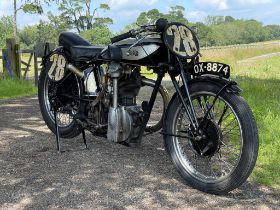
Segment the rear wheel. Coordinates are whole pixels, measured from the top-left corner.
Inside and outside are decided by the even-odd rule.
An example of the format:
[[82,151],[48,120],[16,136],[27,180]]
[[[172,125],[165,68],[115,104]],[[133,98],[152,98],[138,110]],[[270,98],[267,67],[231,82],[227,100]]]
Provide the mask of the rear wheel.
[[[152,110],[147,126],[145,130],[147,132],[156,132],[162,129],[163,122],[163,118],[169,102],[170,98],[169,99],[169,94],[166,88],[161,85],[159,88],[159,91],[156,97],[155,103]],[[137,97],[137,104],[141,104],[144,101],[149,101],[151,96],[151,94],[155,86],[155,81],[150,79],[145,79],[142,81],[145,85],[141,88]]]
[[[207,109],[211,106],[216,95],[219,91],[221,87],[208,83],[196,83],[190,87],[190,92],[198,121],[201,125],[203,132],[202,138],[199,140],[195,139],[196,136],[190,127],[190,122],[186,114],[178,97],[170,105],[166,118],[165,130],[169,134],[174,134],[178,136],[165,136],[165,143],[173,161],[182,177],[186,180],[189,185],[202,191],[215,194],[223,194],[236,188],[246,181],[252,170],[256,161],[258,150],[258,136],[256,124],[251,111],[249,107],[242,97],[232,93],[222,92],[215,104],[207,119],[202,122]],[[181,138],[186,135],[189,138]]]
[[39,81],[38,86],[38,94],[39,102],[41,113],[46,124],[51,131],[55,134],[55,124],[54,113],[51,107],[50,100],[54,99],[59,107],[57,113],[57,119],[59,130],[60,136],[63,138],[73,138],[79,135],[81,132],[80,126],[77,123],[72,117],[73,114],[77,113],[79,106],[79,102],[73,98],[81,96],[82,87],[79,80],[75,75],[71,74],[59,85],[51,81],[48,76],[45,68],[43,68],[41,72]]

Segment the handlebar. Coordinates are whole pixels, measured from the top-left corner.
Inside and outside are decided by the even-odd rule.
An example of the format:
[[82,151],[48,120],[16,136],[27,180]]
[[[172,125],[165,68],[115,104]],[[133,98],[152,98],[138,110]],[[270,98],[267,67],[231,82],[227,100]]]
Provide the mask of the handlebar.
[[114,43],[121,41],[128,38],[134,37],[143,32],[148,32],[146,31],[155,32],[156,30],[156,29],[155,25],[144,25],[146,26],[142,26],[138,29],[137,30],[133,29],[126,33],[116,36],[112,38],[111,37],[111,42]]
[[116,36],[112,38],[111,37],[111,42],[114,43],[115,43],[128,38],[134,37],[143,32],[159,32],[159,33],[163,31],[168,23],[169,22],[165,19],[161,18],[157,20],[155,25],[148,25],[140,26],[140,28],[136,30],[133,29],[126,33]]
[[118,42],[125,39],[132,37],[132,34],[130,30],[129,32],[116,36],[112,38],[111,37],[111,42],[114,43]]

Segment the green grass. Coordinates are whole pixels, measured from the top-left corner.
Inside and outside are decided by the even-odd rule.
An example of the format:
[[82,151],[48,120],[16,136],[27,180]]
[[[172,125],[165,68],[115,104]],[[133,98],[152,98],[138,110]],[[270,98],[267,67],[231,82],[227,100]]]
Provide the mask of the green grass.
[[[249,104],[252,109],[258,125],[260,142],[260,148],[257,163],[252,175],[253,180],[257,182],[274,188],[280,191],[280,163],[279,159],[280,151],[280,105],[280,94],[279,90],[280,84],[280,79],[261,79],[243,76],[244,77],[237,77],[236,79],[239,84],[244,91],[242,94]],[[256,71],[262,71],[261,68]]]
[[[3,99],[13,98],[25,96],[32,96],[37,94],[37,89],[34,85],[34,83],[30,81],[16,80],[12,80],[11,78],[7,77],[0,77],[0,100]],[[30,71],[27,72],[27,77],[34,77],[34,65],[33,67],[34,62],[32,58],[31,64]],[[26,62],[28,62],[28,61],[30,54],[22,54],[22,55],[21,59]],[[0,59],[0,73],[3,73],[2,64],[2,59]],[[25,67],[23,64],[21,68]],[[23,74],[25,72],[22,72],[22,76]]]
[[141,67],[141,75],[145,76],[147,78],[152,79],[156,79],[157,77],[157,76],[154,72],[153,74],[153,70],[149,70],[145,67]]
[[207,60],[218,61],[230,64],[232,68],[232,79],[236,80],[241,88],[243,89],[242,95],[249,104],[252,109],[258,125],[260,142],[259,153],[257,163],[251,177],[256,182],[273,188],[280,191],[280,108],[280,56],[275,56],[271,58],[264,58],[242,62],[237,61],[273,52],[280,52],[280,46],[265,46],[246,49],[245,48],[214,51],[206,51],[203,60]]
[[239,48],[227,48],[216,50],[202,50],[201,55],[202,53],[202,60],[207,61],[217,61],[224,62],[233,66],[236,65],[237,61],[262,55],[276,52],[280,52],[280,45],[278,44],[273,44],[269,45],[261,45],[244,48],[245,47]]
[[252,175],[253,180],[257,182],[274,188],[280,191],[280,146],[280,90],[280,74],[279,70],[280,64],[280,56],[276,56],[271,58],[263,58],[262,60],[239,63],[233,71],[233,79],[235,79],[243,90],[242,96],[246,99],[252,109],[256,119],[259,131],[260,143],[260,148],[257,163]]
[[25,96],[31,96],[36,95],[37,91],[37,89],[32,82],[28,81],[20,80],[16,80],[18,79],[13,80],[9,78],[5,78],[1,77],[0,80],[0,99],[4,99],[20,97]]

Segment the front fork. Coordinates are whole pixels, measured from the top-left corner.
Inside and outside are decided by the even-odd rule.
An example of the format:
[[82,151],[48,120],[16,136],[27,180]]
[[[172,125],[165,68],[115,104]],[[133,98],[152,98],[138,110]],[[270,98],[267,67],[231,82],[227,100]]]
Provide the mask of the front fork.
[[184,70],[184,67],[182,63],[178,57],[178,61],[180,73],[181,79],[182,77],[183,86],[185,89],[186,94],[187,98],[187,102],[184,97],[185,96],[183,96],[179,85],[174,75],[170,74],[171,79],[173,84],[180,99],[182,103],[188,117],[190,121],[192,127],[195,133],[197,133],[199,130],[199,123],[197,119],[194,107],[192,102],[191,97],[189,90],[188,84],[189,80]]
[[[180,69],[180,75],[182,79],[184,90],[185,88],[186,96],[187,96],[186,101],[182,93],[180,87],[174,75],[170,74],[171,79],[178,95],[182,103],[191,124],[191,126],[195,134],[199,136],[203,134],[203,130],[201,127],[206,119],[210,116],[211,116],[211,111],[220,95],[224,90],[231,86],[236,85],[236,83],[235,82],[230,80],[224,84],[220,90],[215,97],[211,105],[208,106],[203,118],[198,122],[196,115],[195,109],[194,108],[189,90],[189,84],[188,86],[189,81],[188,76],[184,70],[184,67],[182,63],[178,57],[178,62]],[[209,126],[204,126],[204,130],[205,129]]]

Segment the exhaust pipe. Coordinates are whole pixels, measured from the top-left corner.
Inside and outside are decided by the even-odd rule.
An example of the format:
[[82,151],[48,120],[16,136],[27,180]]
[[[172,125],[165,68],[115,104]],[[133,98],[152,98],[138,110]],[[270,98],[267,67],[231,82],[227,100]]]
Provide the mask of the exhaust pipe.
[[67,64],[66,68],[72,72],[76,75],[81,78],[85,77],[84,76],[83,72],[77,68],[73,65],[71,64]]

